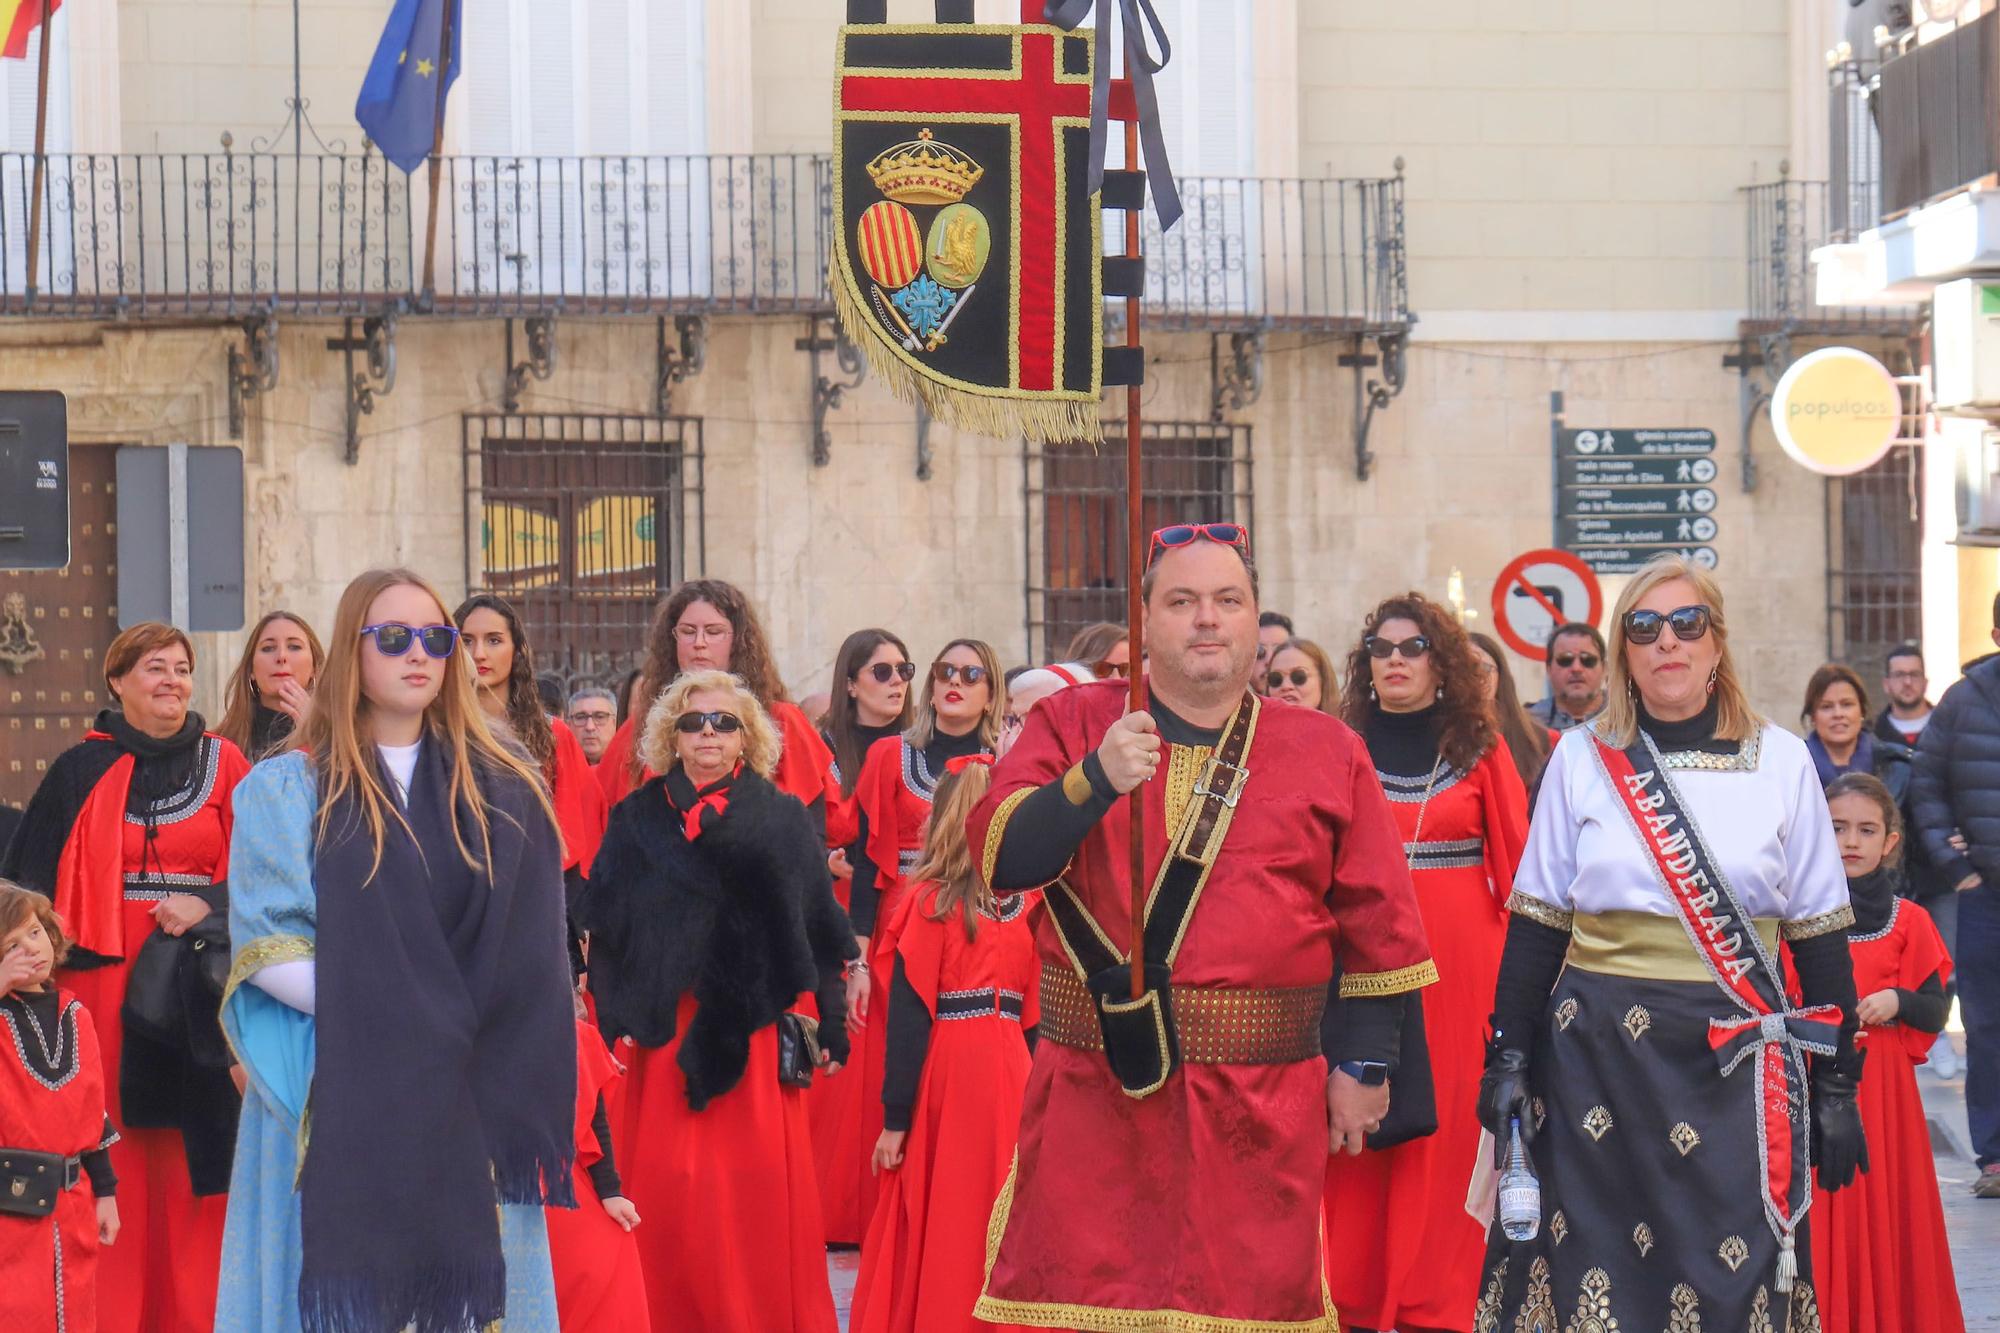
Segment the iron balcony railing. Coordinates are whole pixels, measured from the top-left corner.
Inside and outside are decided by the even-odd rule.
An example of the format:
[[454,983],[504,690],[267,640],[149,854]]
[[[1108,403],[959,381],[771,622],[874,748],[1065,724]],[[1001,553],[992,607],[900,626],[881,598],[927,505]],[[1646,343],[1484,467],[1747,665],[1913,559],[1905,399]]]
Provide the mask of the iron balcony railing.
[[1743,188],[1747,227],[1747,272],[1746,331],[1763,333],[1869,331],[1891,332],[1911,326],[1915,316],[1911,308],[1824,306],[1817,301],[1812,251],[1844,238],[1833,226],[1828,182],[1786,179]]
[[[0,153],[0,314],[103,318],[239,318],[269,312],[336,317],[425,308],[447,315],[746,313],[827,310],[831,216],[830,159],[824,154],[559,157],[447,157],[442,163],[432,303],[421,300],[428,173],[403,174],[375,154],[52,154],[46,157],[38,261],[31,285],[27,251],[34,158]],[[1381,329],[1408,323],[1401,179],[1194,178],[1182,182],[1188,216],[1170,236],[1148,240],[1148,320],[1177,328]]]
[[1831,66],[1828,73],[1829,163],[1828,240],[1835,243],[1850,242],[1881,221],[1881,137],[1876,123],[1880,65],[1874,62],[1844,61]]

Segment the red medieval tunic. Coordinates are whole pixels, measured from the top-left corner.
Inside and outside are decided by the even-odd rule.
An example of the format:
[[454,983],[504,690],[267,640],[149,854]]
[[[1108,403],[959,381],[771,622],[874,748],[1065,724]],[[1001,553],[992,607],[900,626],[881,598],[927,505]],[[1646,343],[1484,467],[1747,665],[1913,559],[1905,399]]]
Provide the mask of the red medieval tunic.
[[829,1284],[803,1094],[778,1082],[777,1027],[767,1024],[749,1038],[748,1062],[737,1084],[696,1113],[688,1104],[685,1075],[676,1060],[697,1008],[692,995],[681,996],[674,1040],[656,1049],[621,1041],[616,1053],[627,1065],[624,1115],[614,1123],[615,1153],[624,1185],[643,1221],[631,1235],[637,1242],[651,1314],[657,1329],[679,1333],[835,1333],[837,1325]]
[[[11,1005],[0,1006],[0,1023],[7,1030],[0,1044],[0,1146],[77,1158],[105,1146],[106,1102],[102,1058],[91,1017],[66,990],[58,995],[59,1020],[52,1048],[32,1019]],[[99,1246],[95,1199],[89,1180],[80,1174],[75,1185],[61,1194],[51,1217],[32,1218],[0,1213],[0,1329],[95,1333],[98,1328]],[[27,1052],[34,1045],[45,1068],[35,1069]]]
[[886,1176],[862,1251],[850,1327],[857,1333],[969,1333],[994,1327],[971,1314],[982,1287],[988,1221],[1013,1159],[1021,1103],[1031,1062],[1023,1031],[1039,1022],[1037,995],[1040,967],[1028,911],[1033,894],[1004,899],[996,917],[981,917],[977,935],[968,941],[959,912],[934,921],[936,888],[929,885],[907,895],[886,933],[904,976],[932,1019],[901,1167]]
[[[1943,1216],[1928,1127],[1914,1071],[1927,1057],[1935,1036],[1894,1021],[1862,1028],[1859,1045],[1867,1054],[1858,1099],[1870,1157],[1870,1169],[1843,1190],[1815,1195],[1812,1213],[1813,1272],[1824,1329],[1833,1333],[1965,1333]],[[1874,933],[1849,935],[1856,991],[1861,998],[1889,987],[1915,991],[1932,977],[1948,983],[1953,968],[1931,917],[1916,902],[1896,898],[1887,925]]]
[[602,1207],[589,1169],[604,1157],[593,1127],[600,1099],[623,1074],[593,1023],[578,1021],[577,1157],[572,1170],[578,1208],[545,1208],[560,1325],[564,1333],[650,1333],[652,1326],[635,1234],[626,1232]]
[[[796,797],[810,809],[822,796],[830,803],[837,795],[837,787],[829,786],[833,757],[816,729],[796,705],[775,700],[764,706],[780,733],[782,748],[772,783],[780,789]],[[647,779],[657,775],[646,769],[641,777],[633,777],[632,764],[638,729],[644,726],[645,714],[636,711],[614,734],[592,772],[603,792],[607,808],[615,805]]]
[[560,719],[550,719],[555,746],[546,775],[550,784],[551,796],[563,842],[564,871],[575,870],[587,879],[598,846],[602,840],[609,812],[604,793],[572,730]]
[[[1021,1119],[1016,1169],[995,1205],[982,1316],[1018,1323],[1126,1333],[1180,1333],[1217,1328],[1336,1333],[1337,1321],[1322,1275],[1319,1217],[1329,1139],[1323,1058],[1280,1064],[1185,1063],[1144,1100],[1127,1096],[1100,1053],[1043,1040],[1038,1044]],[[1314,709],[1259,706],[1244,764],[1249,773],[1225,841],[1195,905],[1174,969],[1174,985],[1224,989],[1327,987],[1339,961],[1344,995],[1405,993],[1435,979],[1395,822],[1360,740],[1339,721]],[[1066,688],[1035,707],[967,828],[990,876],[1020,801],[1083,761],[1126,707],[1126,683],[1111,681]],[[1083,839],[1064,877],[1119,951],[1129,942],[1129,800],[1120,799]],[[1171,825],[1191,796],[1208,749],[1175,744],[1144,793],[1148,876],[1157,875]],[[1071,967],[1046,913],[1036,935],[1045,970]]]
[[[885,1058],[889,976],[894,962],[887,930],[875,929],[869,946],[870,992],[867,1023],[853,1044],[851,1063],[830,1081],[814,1108],[816,1166],[828,1243],[859,1244],[869,1228],[881,1182],[872,1172],[872,1152],[883,1128],[882,1087]],[[944,772],[942,760],[935,764],[898,734],[871,744],[844,817],[873,867],[874,923],[894,921],[904,900],[904,877],[921,854],[933,791]],[[978,751],[977,736],[949,739],[932,753],[933,760],[943,748]],[[836,887],[851,913],[853,880],[836,880]]]
[[1382,1151],[1332,1155],[1326,1169],[1328,1285],[1344,1326],[1471,1330],[1485,1248],[1485,1228],[1466,1212],[1467,1188],[1476,1163],[1481,1130],[1475,1107],[1485,1054],[1485,1035],[1506,929],[1505,907],[1525,842],[1528,815],[1524,788],[1504,741],[1497,741],[1467,774],[1445,767],[1434,781],[1379,772],[1409,858],[1417,899],[1440,979],[1421,994],[1438,1119],[1437,1132]]
[[[58,969],[58,978],[96,1019],[106,1089],[117,1090],[123,1047],[122,1007],[131,968],[146,937],[155,929],[154,911],[166,897],[226,881],[232,791],[250,765],[232,743],[205,732],[188,785],[153,804],[149,825],[126,809],[133,764],[129,753],[116,760],[93,787],[62,850],[53,900],[75,947],[114,960],[102,967]],[[119,1182],[121,1235],[99,1264],[99,1328],[108,1333],[206,1333],[213,1325],[227,1195],[194,1195],[182,1135],[174,1130],[128,1128],[118,1095],[109,1096],[111,1120],[120,1137],[111,1147],[111,1161]],[[110,735],[92,730],[84,743],[111,743]]]

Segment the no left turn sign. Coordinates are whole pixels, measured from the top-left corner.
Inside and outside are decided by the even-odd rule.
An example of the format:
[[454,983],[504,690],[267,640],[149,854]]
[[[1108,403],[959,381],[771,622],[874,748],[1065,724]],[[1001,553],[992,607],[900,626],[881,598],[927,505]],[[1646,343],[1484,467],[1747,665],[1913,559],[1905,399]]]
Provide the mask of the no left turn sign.
[[1494,622],[1499,638],[1515,651],[1536,660],[1543,660],[1548,638],[1560,624],[1577,622],[1595,625],[1603,610],[1601,587],[1594,572],[1577,556],[1554,548],[1527,552],[1506,564],[1492,591]]

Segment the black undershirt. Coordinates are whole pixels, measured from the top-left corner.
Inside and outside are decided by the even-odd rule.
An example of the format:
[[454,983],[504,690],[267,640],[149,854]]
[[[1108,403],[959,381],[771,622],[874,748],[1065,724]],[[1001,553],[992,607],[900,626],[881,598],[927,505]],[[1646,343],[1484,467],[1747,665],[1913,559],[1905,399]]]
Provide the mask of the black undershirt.
[[[879,741],[900,735],[905,725],[896,719],[891,722],[878,727],[858,723],[855,728],[855,734],[859,743],[854,772],[840,771],[840,778],[844,796],[851,796],[860,776],[860,770],[870,749]],[[829,732],[823,730],[821,734],[830,751],[834,750],[833,738]]]
[[[1848,878],[1848,889],[1856,920],[1851,933],[1855,936],[1874,935],[1887,929],[1896,906],[1901,877],[1890,866],[1882,865],[1867,875]],[[1950,1001],[1940,976],[1935,971],[1915,989],[1893,987],[1900,1003],[1896,1021],[1919,1031],[1934,1035],[1944,1029]]]
[[590,1126],[602,1156],[586,1168],[596,1196],[601,1200],[622,1195],[622,1183],[616,1168],[605,1100],[600,1092]]
[[[73,1042],[63,1039],[60,1025],[60,997],[53,985],[38,991],[17,991],[0,999],[0,1004],[6,1005],[16,1023],[40,1032],[41,1042],[34,1041],[32,1033],[24,1033],[21,1049],[31,1072],[51,1082],[60,1082],[74,1067],[77,1055]],[[109,1158],[108,1147],[101,1147],[79,1155],[79,1160],[90,1181],[93,1195],[99,1199],[115,1196],[117,1180]],[[66,1058],[63,1068],[51,1067],[43,1058],[43,1049],[56,1050],[60,1039],[64,1048],[58,1053]],[[108,1143],[114,1132],[108,1114],[103,1121],[101,1141]]]
[[[868,811],[860,809],[856,840],[847,850],[852,873],[849,892],[849,914],[856,936],[872,936],[881,897],[876,883],[882,873],[867,853],[870,829]],[[937,732],[922,752],[925,765],[934,778],[942,777],[950,760],[982,752],[988,748],[976,727],[958,737]]]
[[1439,715],[1436,704],[1413,712],[1399,713],[1386,711],[1377,704],[1365,720],[1365,742],[1373,765],[1378,772],[1400,777],[1423,777],[1433,772],[1439,761],[1438,727]]

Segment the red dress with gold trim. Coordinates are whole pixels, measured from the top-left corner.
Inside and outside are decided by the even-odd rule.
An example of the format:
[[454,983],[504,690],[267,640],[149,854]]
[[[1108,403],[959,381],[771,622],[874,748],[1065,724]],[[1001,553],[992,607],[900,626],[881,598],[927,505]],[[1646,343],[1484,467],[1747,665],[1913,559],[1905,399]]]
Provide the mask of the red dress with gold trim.
[[969,1333],[994,1327],[971,1315],[983,1285],[987,1223],[1013,1160],[1021,1101],[1031,1062],[1023,1031],[1038,1024],[1039,963],[1028,910],[1035,895],[1014,895],[1003,901],[996,917],[981,916],[977,936],[968,940],[959,912],[934,921],[936,887],[921,886],[905,898],[888,930],[890,950],[933,1019],[901,1167],[886,1176],[862,1251],[850,1325],[855,1333]]
[[[1927,1059],[1935,1037],[1898,1022],[1863,1027],[1858,1044],[1867,1053],[1858,1099],[1870,1157],[1870,1170],[1839,1192],[1816,1191],[1810,1215],[1814,1276],[1823,1327],[1830,1333],[1960,1333],[1965,1329],[1942,1212],[1930,1134],[1914,1070]],[[1886,927],[1871,934],[1849,935],[1857,997],[1892,988],[1916,990],[1932,975],[1948,984],[1953,968],[1933,921],[1920,905],[1898,898]]]
[[[33,1019],[10,1004],[0,1007],[0,1137],[0,1146],[76,1158],[104,1146],[106,1105],[102,1058],[92,1020],[74,995],[64,991],[58,997],[59,1020],[52,1047]],[[0,1213],[0,1329],[94,1333],[98,1328],[99,1246],[94,1195],[88,1178],[80,1174],[74,1186],[61,1194],[51,1217],[33,1218]],[[56,1077],[50,1078],[28,1063],[27,1048],[36,1043]]]
[[1484,1063],[1485,1036],[1506,930],[1506,904],[1523,849],[1528,821],[1525,790],[1504,741],[1497,740],[1469,773],[1443,768],[1424,803],[1425,779],[1379,773],[1410,859],[1418,904],[1440,978],[1421,995],[1438,1118],[1437,1132],[1385,1150],[1330,1156],[1326,1168],[1326,1275],[1343,1324],[1375,1329],[1406,1327],[1471,1331],[1486,1240],[1485,1230],[1464,1208],[1481,1138],[1475,1103]]
[[[1287,1333],[1335,1333],[1338,1323],[1323,1278],[1319,1222],[1329,1139],[1323,1058],[1276,1064],[1185,1063],[1143,1100],[1126,1095],[1101,1053],[1041,1040],[1024,1098],[1016,1169],[995,1208],[982,1313],[993,1320],[1089,1330],[1285,1329]],[[1314,709],[1262,705],[1243,765],[1250,771],[1221,851],[1193,909],[1174,968],[1175,985],[1217,989],[1325,988],[1339,959],[1348,994],[1390,995],[1421,987],[1435,977],[1395,822],[1359,738],[1341,722]],[[1032,790],[1058,781],[1093,750],[1126,706],[1127,684],[1116,680],[1065,688],[1036,706],[967,826],[990,877],[1013,815]],[[1120,799],[1081,842],[1064,877],[1121,952],[1129,943],[1129,800]],[[1171,820],[1187,802],[1207,749],[1174,744],[1144,792],[1147,874],[1157,875]],[[1036,938],[1044,969],[1071,966],[1046,913]]]

